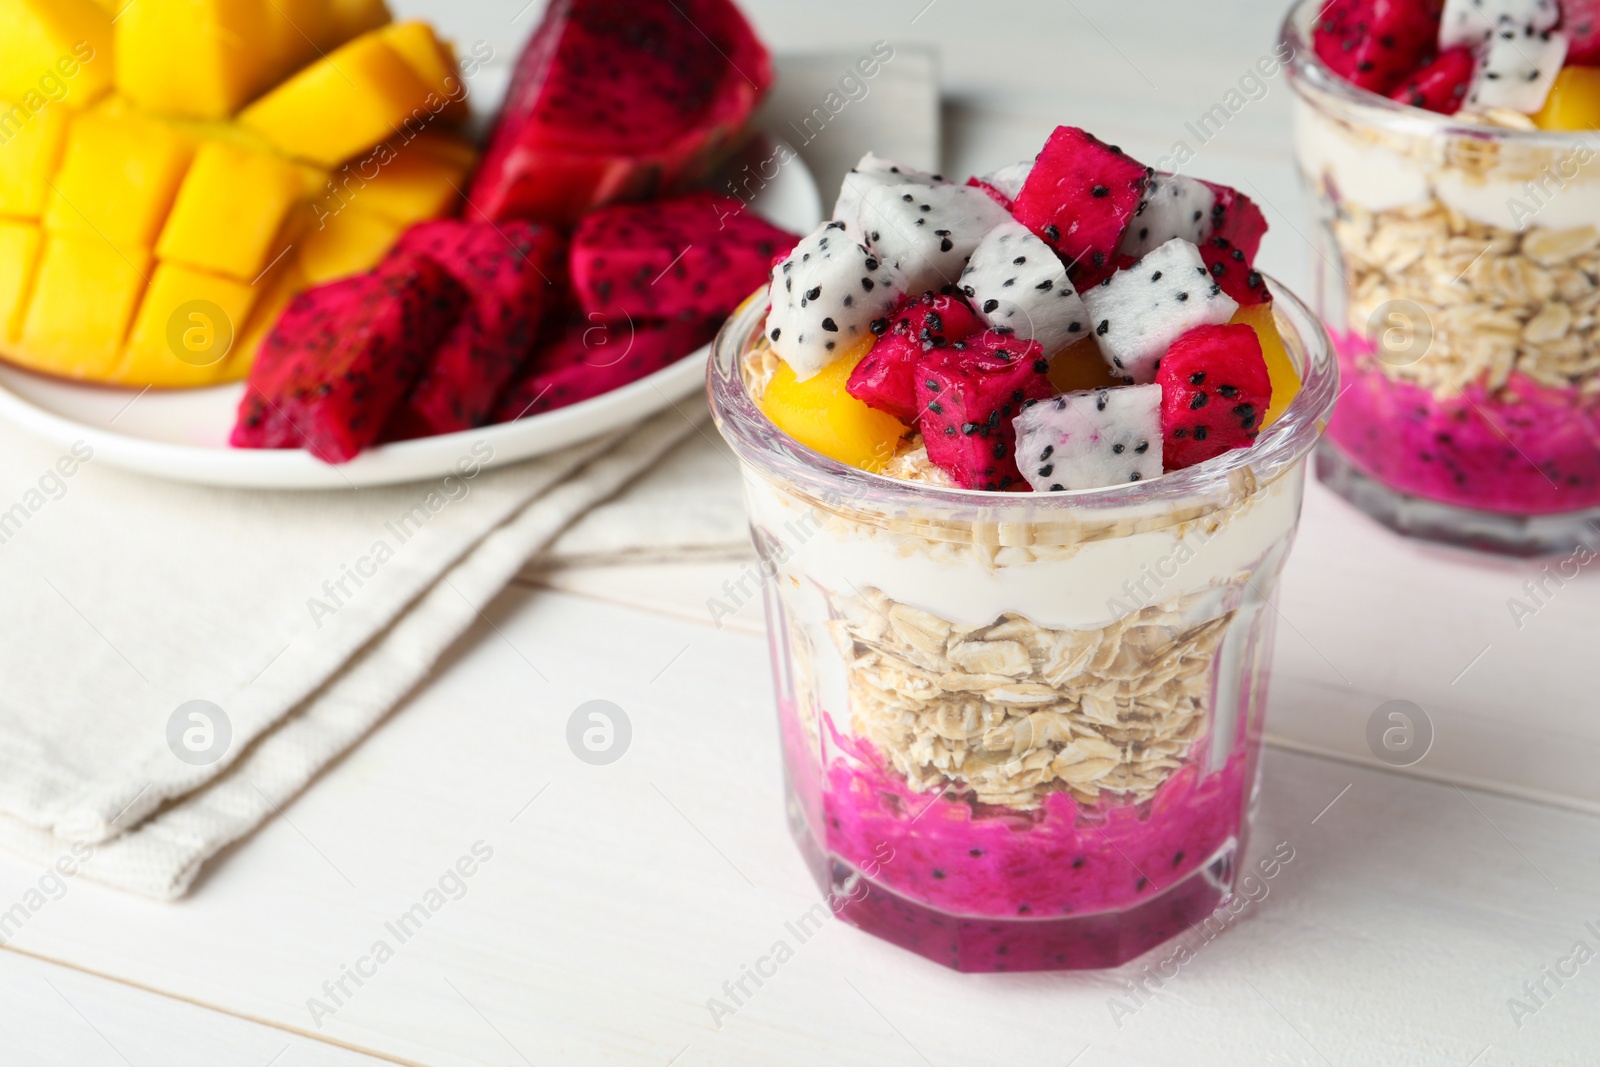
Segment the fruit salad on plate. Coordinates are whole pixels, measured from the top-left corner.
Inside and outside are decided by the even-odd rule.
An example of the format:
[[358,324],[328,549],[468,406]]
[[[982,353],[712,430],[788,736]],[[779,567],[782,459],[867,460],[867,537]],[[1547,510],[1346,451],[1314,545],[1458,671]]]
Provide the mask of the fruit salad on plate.
[[876,472],[975,490],[1061,492],[1153,479],[1250,445],[1292,399],[1299,382],[1273,321],[1270,292],[1252,263],[1268,224],[1255,204],[1239,191],[1180,174],[1159,174],[1082,130],[1062,126],[1033,161],[959,184],[869,155],[845,178],[832,221],[804,239],[773,269],[765,340],[748,355],[752,384],[764,413],[793,438],[833,459]]

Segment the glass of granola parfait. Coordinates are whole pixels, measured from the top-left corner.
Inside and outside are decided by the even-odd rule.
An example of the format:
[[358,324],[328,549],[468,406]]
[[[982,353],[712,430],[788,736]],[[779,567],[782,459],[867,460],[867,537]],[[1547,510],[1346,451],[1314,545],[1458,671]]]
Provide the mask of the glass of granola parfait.
[[1346,388],[1317,461],[1320,479],[1374,518],[1410,535],[1523,556],[1568,550],[1593,536],[1589,524],[1600,517],[1600,170],[1590,129],[1600,128],[1600,0],[1306,0],[1291,12],[1284,29],[1295,96],[1295,153],[1317,217],[1314,301],[1335,343]]
[[1113,967],[1204,921],[1231,898],[1256,800],[1277,580],[1298,523],[1306,465],[1337,395],[1337,365],[1314,313],[1251,268],[1266,222],[1249,199],[1231,188],[1152,171],[1081,130],[1060,127],[1037,157],[960,185],[868,155],[846,179],[832,222],[803,240],[717,338],[708,375],[714,417],[741,462],[754,541],[762,559],[792,830],[833,911],[845,922],[965,972]]

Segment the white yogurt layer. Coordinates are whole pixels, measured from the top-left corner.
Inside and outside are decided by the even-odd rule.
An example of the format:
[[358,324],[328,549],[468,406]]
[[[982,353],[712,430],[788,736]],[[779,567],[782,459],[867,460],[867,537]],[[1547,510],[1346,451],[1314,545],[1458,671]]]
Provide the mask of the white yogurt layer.
[[[977,626],[1011,611],[1052,629],[1098,629],[1135,610],[1217,587],[1261,566],[1271,554],[1285,552],[1300,509],[1303,477],[1292,472],[1259,492],[1210,534],[1203,520],[1171,528],[1082,543],[1057,558],[1013,560],[1023,553],[1002,549],[995,565],[984,564],[968,552],[933,548],[902,534],[840,523],[821,523],[811,506],[747,471],[746,484],[751,523],[781,544],[785,559],[781,569],[839,596],[854,596],[872,586],[895,601],[920,608],[953,623]],[[1266,568],[1276,570],[1276,560],[1267,560]]]
[[1448,166],[1443,161],[1421,159],[1354,132],[1324,116],[1308,102],[1297,98],[1294,130],[1297,155],[1303,170],[1315,179],[1329,178],[1343,199],[1374,213],[1439,200],[1473,221],[1514,232],[1528,228],[1571,229],[1600,222],[1600,141],[1587,134],[1574,133],[1571,152],[1540,154],[1540,166],[1510,164],[1491,173]]

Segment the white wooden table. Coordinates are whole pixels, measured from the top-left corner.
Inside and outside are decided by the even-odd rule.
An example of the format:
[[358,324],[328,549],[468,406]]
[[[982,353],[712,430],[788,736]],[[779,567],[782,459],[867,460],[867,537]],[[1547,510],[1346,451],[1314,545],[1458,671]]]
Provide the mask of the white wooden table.
[[[745,563],[570,572],[512,587],[409,704],[274,821],[222,859],[184,903],[162,906],[75,880],[10,937],[0,955],[0,1065],[81,1065],[630,1064],[1155,1064],[1592,1065],[1600,1060],[1600,960],[1577,963],[1575,944],[1600,952],[1600,827],[1594,720],[1600,592],[1586,575],[1518,632],[1503,605],[1533,570],[1400,544],[1317,490],[1284,588],[1265,794],[1255,850],[1287,842],[1295,856],[1229,933],[1159,984],[1143,969],[1163,952],[1110,974],[958,976],[836,923],[814,936],[732,1017],[715,1024],[705,1002],[774,944],[817,896],[785,831],[766,649],[754,615],[713,627],[703,606]],[[1103,2],[748,0],[765,36],[782,51],[852,48],[879,39],[940,49],[947,89],[945,167],[961,174],[1029,155],[1058,120],[1086,124],[1153,162],[1271,46],[1278,9],[1265,0]],[[1274,224],[1266,265],[1294,285],[1304,277],[1301,205],[1285,153],[1286,89],[1278,79],[1201,152],[1195,168],[1261,195]],[[1369,713],[1395,697],[1422,704],[1436,727],[1435,752],[1405,775],[1360,765]],[[399,5],[435,17],[461,39],[489,38],[508,57],[538,16],[516,0]],[[618,763],[580,763],[564,743],[568,715],[587,699],[613,700],[631,719],[633,743]],[[485,859],[403,945],[387,928],[475,849]],[[0,911],[38,885],[41,871],[0,856]]]

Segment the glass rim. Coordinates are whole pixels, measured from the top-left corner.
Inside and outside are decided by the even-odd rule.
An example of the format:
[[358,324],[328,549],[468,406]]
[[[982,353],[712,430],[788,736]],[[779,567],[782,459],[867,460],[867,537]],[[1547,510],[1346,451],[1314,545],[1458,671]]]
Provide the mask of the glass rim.
[[1180,506],[1219,497],[1234,498],[1247,471],[1258,487],[1269,485],[1304,461],[1322,435],[1339,392],[1339,370],[1328,334],[1314,311],[1274,278],[1265,277],[1273,298],[1274,317],[1301,378],[1301,389],[1279,419],[1261,433],[1251,448],[1235,449],[1209,461],[1152,480],[1084,490],[1023,493],[952,488],[905,481],[845,464],[816,452],[783,432],[760,410],[745,385],[742,368],[744,354],[763,330],[767,305],[765,287],[751,296],[724,326],[713,343],[708,369],[708,394],[714,422],[743,464],[771,477],[778,477],[824,500],[871,500],[873,509],[896,508],[942,511],[1029,509],[1034,520],[1048,519],[1048,510],[1084,517],[1097,512],[1154,505]]
[[1525,130],[1460,121],[1454,117],[1416,108],[1355,85],[1332,70],[1316,54],[1312,45],[1309,22],[1327,5],[1327,0],[1299,0],[1290,7],[1281,27],[1280,43],[1292,52],[1287,64],[1291,88],[1310,101],[1310,89],[1352,108],[1362,110],[1368,120],[1414,136],[1509,141],[1533,147],[1571,149],[1574,137],[1586,131],[1560,130]]

